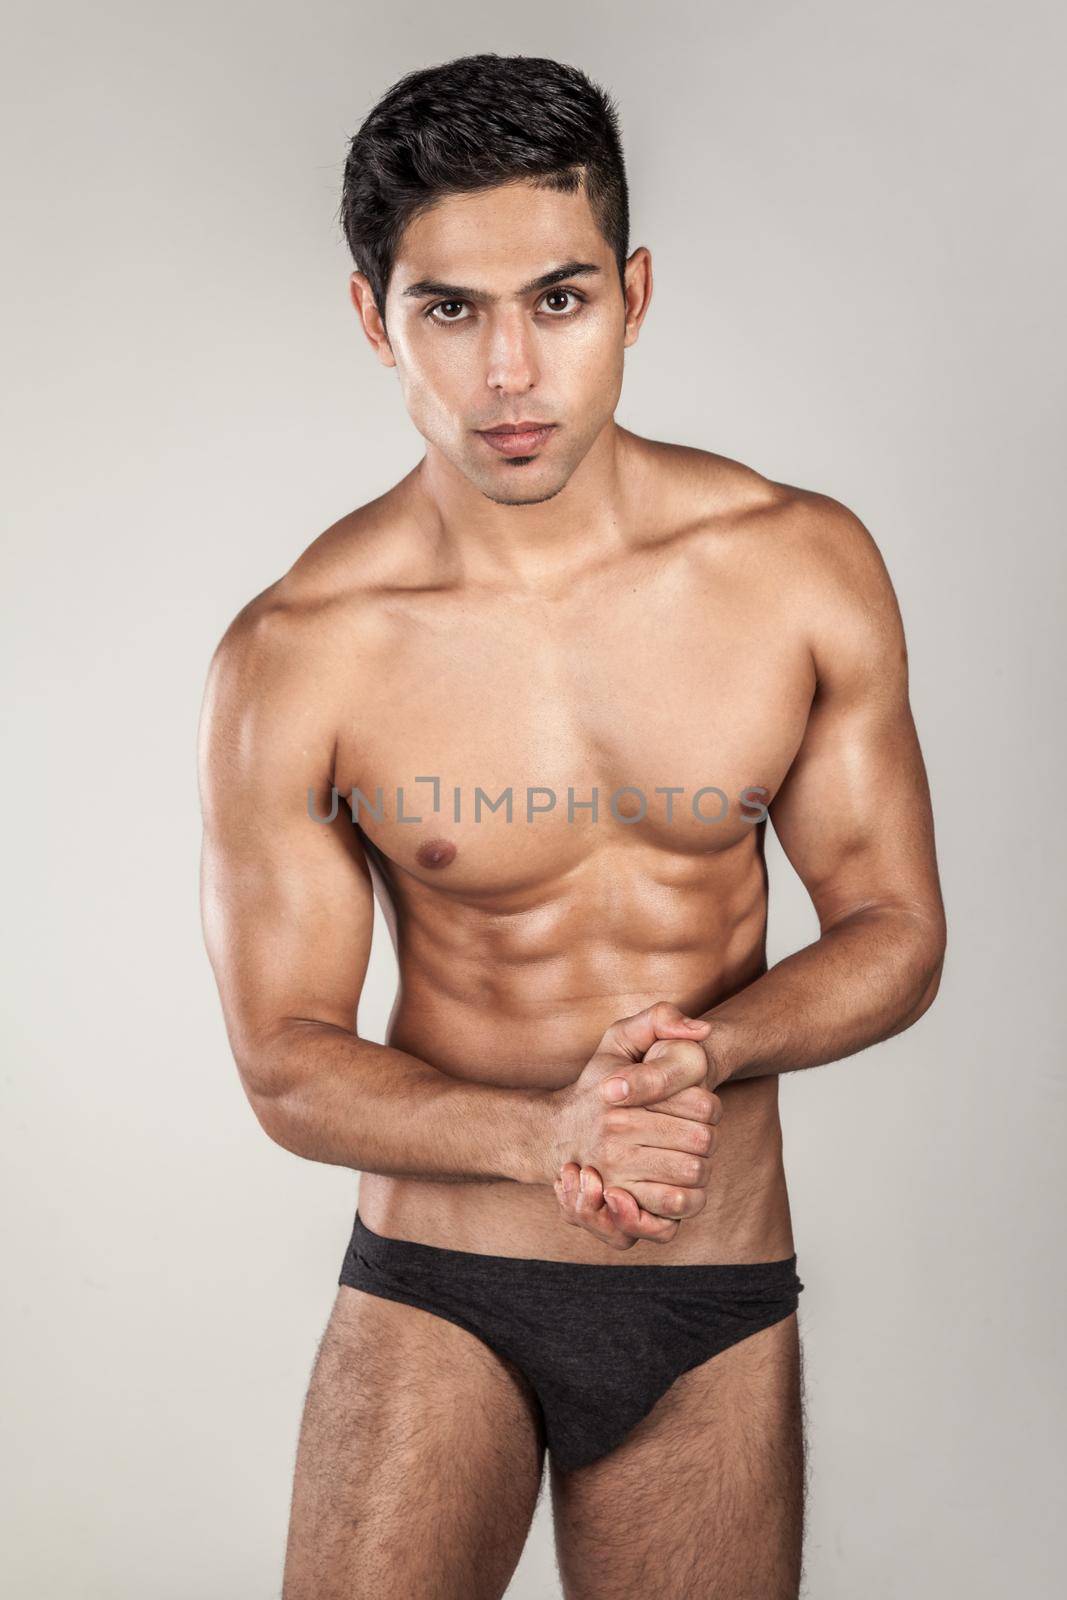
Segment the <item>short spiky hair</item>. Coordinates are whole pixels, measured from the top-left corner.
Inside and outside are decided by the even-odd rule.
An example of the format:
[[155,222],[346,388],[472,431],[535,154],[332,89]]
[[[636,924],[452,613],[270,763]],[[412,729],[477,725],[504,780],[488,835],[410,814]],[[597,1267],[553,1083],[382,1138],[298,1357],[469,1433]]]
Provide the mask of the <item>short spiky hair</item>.
[[367,276],[383,321],[386,295],[401,235],[410,221],[445,195],[474,191],[523,178],[563,192],[575,192],[584,181],[594,218],[616,257],[621,282],[628,250],[629,206],[617,110],[611,97],[577,68],[544,58],[487,53],[464,57],[406,74],[384,93],[350,142],[344,173],[340,221],[357,268]]

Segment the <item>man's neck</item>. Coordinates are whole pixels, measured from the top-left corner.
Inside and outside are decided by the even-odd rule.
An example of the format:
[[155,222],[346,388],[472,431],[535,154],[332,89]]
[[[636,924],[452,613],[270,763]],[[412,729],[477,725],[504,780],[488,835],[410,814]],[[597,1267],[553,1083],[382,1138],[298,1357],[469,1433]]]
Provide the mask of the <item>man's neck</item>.
[[557,587],[571,575],[629,549],[635,518],[635,483],[633,437],[612,422],[606,425],[564,487],[548,500],[525,504],[504,505],[488,498],[431,445],[411,480],[418,520],[442,551],[474,583],[530,592]]

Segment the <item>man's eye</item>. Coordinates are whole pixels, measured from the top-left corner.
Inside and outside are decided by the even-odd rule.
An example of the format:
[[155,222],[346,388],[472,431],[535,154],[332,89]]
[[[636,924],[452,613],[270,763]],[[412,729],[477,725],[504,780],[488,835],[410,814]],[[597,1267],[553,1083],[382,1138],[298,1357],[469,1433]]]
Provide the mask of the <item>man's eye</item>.
[[440,302],[433,306],[426,314],[429,320],[452,322],[466,319],[453,316],[443,318],[439,318],[434,315],[437,311],[447,308],[463,307],[465,302],[457,300]]
[[[557,306],[549,311],[550,320],[562,320],[577,313],[579,307],[585,303],[585,297],[573,290],[556,288],[546,291],[542,298],[542,302],[566,300],[575,302],[574,306],[561,308]],[[425,315],[427,319],[440,325],[456,323],[471,319],[467,316],[448,314],[438,315],[438,313],[449,313],[463,310],[467,303],[461,300],[450,300],[436,303],[428,309]]]
[[546,300],[556,298],[568,297],[580,304],[584,303],[584,297],[569,289],[554,289],[547,292],[545,298]]

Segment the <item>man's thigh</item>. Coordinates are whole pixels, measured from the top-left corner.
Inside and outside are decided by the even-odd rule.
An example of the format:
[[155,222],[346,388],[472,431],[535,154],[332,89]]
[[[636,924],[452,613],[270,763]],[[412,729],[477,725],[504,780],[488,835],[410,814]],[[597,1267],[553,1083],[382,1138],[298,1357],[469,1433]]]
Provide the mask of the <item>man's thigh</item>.
[[800,1588],[804,1501],[803,1371],[797,1313],[744,1339],[680,1377],[615,1451],[572,1473],[550,1466],[557,1556],[567,1600],[763,1600],[797,1600]]
[[348,1600],[397,1595],[416,1600],[500,1600],[521,1554],[539,1494],[545,1450],[535,1401],[514,1369],[466,1329],[428,1312],[342,1285],[319,1349],[306,1400],[297,1455],[282,1600]]

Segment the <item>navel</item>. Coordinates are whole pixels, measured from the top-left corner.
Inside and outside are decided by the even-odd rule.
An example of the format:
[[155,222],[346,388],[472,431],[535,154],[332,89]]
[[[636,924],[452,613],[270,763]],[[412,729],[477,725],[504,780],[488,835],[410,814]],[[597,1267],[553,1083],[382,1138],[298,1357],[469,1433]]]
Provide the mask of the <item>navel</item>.
[[448,866],[457,856],[457,847],[453,841],[443,838],[435,838],[423,842],[416,851],[416,858],[421,865],[428,868],[442,868]]

